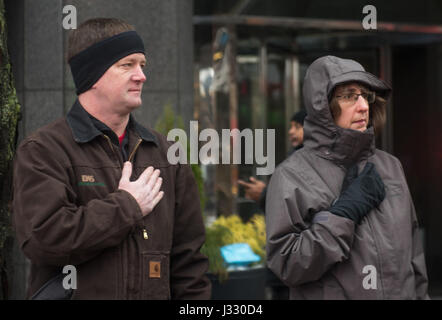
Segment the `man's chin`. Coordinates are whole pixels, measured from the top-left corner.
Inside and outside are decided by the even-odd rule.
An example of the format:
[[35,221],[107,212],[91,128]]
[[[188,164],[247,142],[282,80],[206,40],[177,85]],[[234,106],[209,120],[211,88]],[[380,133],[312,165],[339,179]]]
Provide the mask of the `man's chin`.
[[142,102],[140,98],[139,100],[135,101],[130,101],[132,102],[128,103],[128,107],[133,110],[134,109],[135,109],[139,108],[142,104]]

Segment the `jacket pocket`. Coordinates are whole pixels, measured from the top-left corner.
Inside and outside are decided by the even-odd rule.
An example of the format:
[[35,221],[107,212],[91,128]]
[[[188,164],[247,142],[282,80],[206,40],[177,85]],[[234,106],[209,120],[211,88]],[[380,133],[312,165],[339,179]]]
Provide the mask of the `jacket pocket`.
[[163,300],[170,299],[170,276],[169,272],[170,266],[170,257],[168,252],[158,252],[154,253],[150,252],[148,253],[144,253],[142,257],[142,270],[143,274],[142,279],[142,299]]

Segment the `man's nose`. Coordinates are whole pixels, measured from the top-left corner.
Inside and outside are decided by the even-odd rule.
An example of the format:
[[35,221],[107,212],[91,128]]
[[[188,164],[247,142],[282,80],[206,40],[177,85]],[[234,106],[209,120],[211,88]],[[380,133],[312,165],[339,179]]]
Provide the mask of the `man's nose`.
[[146,77],[144,73],[143,69],[139,64],[136,68],[135,72],[132,77],[133,80],[135,81],[139,81],[143,83],[146,81]]

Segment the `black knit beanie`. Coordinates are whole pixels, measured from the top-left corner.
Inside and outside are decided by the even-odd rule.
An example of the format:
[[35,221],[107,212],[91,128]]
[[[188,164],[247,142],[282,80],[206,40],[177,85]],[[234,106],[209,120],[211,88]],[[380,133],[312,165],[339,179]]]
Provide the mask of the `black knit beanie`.
[[294,121],[302,125],[303,127],[304,123],[304,120],[307,114],[306,114],[305,110],[300,110],[292,116],[291,121]]
[[134,31],[127,31],[103,40],[92,45],[77,54],[70,59],[69,63],[76,87],[76,93],[78,95],[90,89],[113,64],[119,60],[133,53],[145,53],[145,50],[143,42],[140,36]]

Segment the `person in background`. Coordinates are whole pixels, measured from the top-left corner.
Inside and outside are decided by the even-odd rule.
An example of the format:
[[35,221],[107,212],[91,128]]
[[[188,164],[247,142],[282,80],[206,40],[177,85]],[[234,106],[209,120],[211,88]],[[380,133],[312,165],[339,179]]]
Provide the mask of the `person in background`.
[[290,127],[289,132],[288,132],[291,145],[293,147],[289,154],[290,155],[297,150],[301,149],[303,147],[304,131],[304,120],[306,116],[306,114],[305,110],[301,110],[293,115],[290,122]]
[[[294,114],[290,120],[290,127],[288,133],[289,140],[292,147],[288,154],[289,156],[303,147],[304,130],[303,129],[306,113],[303,109]],[[265,204],[267,187],[266,183],[251,176],[248,183],[242,180],[237,181],[239,184],[245,188],[245,197],[256,202],[265,213]],[[287,300],[289,296],[289,288],[277,278],[271,270],[267,269],[266,278],[266,285],[270,291],[271,299],[276,300]]]
[[[292,148],[287,155],[290,155],[303,147],[303,142],[304,132],[303,128],[304,124],[304,120],[306,116],[306,112],[304,110],[300,110],[294,114],[290,120],[290,127],[288,133],[289,138]],[[266,183],[253,177],[249,177],[249,182],[242,180],[238,180],[238,184],[244,187],[245,193],[245,198],[255,201],[264,211],[265,207],[265,203],[267,186]]]

